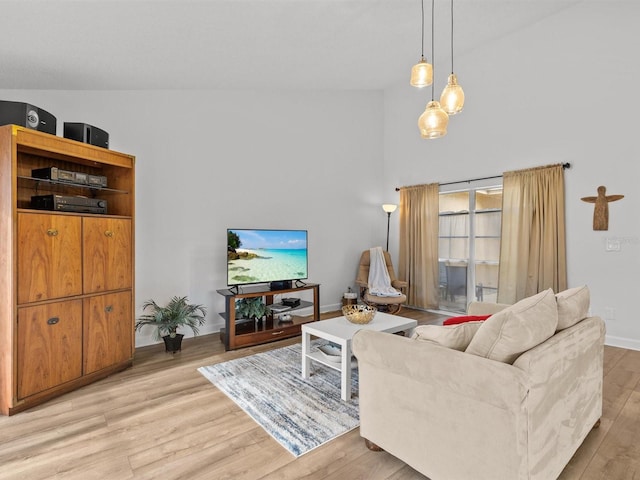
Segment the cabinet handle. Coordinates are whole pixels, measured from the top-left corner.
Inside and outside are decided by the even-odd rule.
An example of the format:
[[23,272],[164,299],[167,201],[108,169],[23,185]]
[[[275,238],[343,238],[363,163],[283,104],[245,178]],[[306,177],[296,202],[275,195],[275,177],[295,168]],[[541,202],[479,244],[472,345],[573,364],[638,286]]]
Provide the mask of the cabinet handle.
[[109,305],[105,307],[105,312],[108,313],[109,313],[113,311],[113,306],[111,305]]
[[59,230],[51,228],[46,231],[47,235],[53,237],[57,236],[59,232],[57,231]]
[[110,238],[114,236],[114,232],[109,230],[105,231],[104,234],[105,236]]
[[59,317],[52,317],[47,320],[47,324],[50,325],[54,325],[58,323],[59,321]]
[[273,336],[280,335],[284,333],[284,331],[279,331],[277,332],[273,332],[271,333]]

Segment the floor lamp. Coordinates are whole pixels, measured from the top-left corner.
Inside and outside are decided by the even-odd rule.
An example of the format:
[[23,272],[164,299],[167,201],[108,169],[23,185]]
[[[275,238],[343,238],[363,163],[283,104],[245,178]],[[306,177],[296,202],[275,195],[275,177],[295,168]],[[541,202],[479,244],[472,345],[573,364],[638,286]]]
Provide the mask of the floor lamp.
[[395,211],[397,209],[397,205],[393,204],[383,204],[382,206],[383,210],[387,213],[387,228],[386,247],[386,251],[388,251],[389,241],[389,231],[390,219],[391,213]]

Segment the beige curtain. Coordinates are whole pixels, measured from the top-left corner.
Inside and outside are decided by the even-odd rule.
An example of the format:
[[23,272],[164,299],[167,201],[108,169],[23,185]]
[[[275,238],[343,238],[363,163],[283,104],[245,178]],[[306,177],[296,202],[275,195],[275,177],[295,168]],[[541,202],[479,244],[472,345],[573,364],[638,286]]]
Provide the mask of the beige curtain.
[[562,164],[503,173],[503,199],[501,245],[498,290],[498,302],[512,304],[524,298],[549,288],[557,292],[567,289],[565,227],[564,174]]
[[423,308],[437,308],[439,303],[438,294],[438,239],[439,217],[439,184],[423,185],[400,188],[400,203],[399,220],[400,226],[399,271],[399,278],[408,281],[407,304],[413,306]]

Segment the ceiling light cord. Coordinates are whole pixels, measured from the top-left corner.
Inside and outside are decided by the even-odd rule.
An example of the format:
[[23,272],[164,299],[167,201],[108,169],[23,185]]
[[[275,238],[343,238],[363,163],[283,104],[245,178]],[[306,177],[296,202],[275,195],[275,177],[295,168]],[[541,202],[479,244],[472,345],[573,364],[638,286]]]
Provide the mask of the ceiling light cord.
[[453,44],[454,40],[454,11],[453,0],[451,0],[450,5],[451,3],[451,72],[453,75],[454,71],[454,63],[453,65],[454,60],[453,56],[454,48]]
[[[432,65],[436,66],[435,65],[434,48],[434,10],[435,12],[434,6],[435,2],[436,1],[432,0],[431,17],[431,49]],[[434,99],[434,87],[435,81],[431,83],[432,97],[432,102]]]
[[421,35],[421,41],[422,39],[421,46],[421,57],[423,61],[424,59],[424,1],[422,0],[421,5],[422,16]]
[[440,99],[440,103],[445,112],[449,115],[455,115],[461,112],[464,106],[464,92],[461,86],[458,84],[457,77],[454,72],[454,7],[453,0],[450,0],[451,18],[451,37],[450,41],[451,51],[451,72],[446,86],[442,92]]

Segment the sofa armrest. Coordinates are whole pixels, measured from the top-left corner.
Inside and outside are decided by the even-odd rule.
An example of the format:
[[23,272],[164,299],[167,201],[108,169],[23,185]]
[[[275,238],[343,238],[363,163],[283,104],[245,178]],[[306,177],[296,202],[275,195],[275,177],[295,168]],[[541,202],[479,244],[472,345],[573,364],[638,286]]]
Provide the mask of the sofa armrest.
[[556,478],[602,414],[603,363],[605,326],[600,317],[589,317],[573,326],[559,332],[543,343],[524,353],[512,365],[526,372],[531,380],[529,418],[529,452],[531,469],[539,473],[539,478]]

